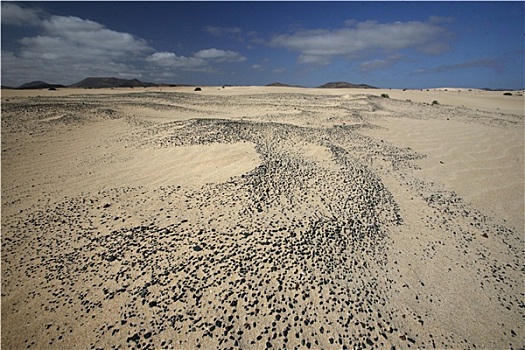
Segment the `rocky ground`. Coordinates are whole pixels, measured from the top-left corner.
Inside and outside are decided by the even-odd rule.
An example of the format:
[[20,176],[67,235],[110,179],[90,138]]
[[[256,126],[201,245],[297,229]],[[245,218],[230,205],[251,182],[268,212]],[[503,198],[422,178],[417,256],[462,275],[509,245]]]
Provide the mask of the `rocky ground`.
[[[193,93],[145,92],[139,94],[81,95],[54,97],[13,98],[2,103],[2,346],[8,349],[33,348],[204,348],[357,349],[372,348],[498,348],[517,349],[525,345],[524,310],[523,229],[470,204],[452,190],[417,176],[424,154],[368,135],[381,127],[379,120],[397,118],[455,121],[506,130],[523,128],[523,117],[388,99],[364,95],[252,94],[225,97]],[[182,160],[166,169],[166,150],[191,150],[192,159],[221,144],[241,148],[254,164],[226,178],[208,177],[214,166],[208,163],[201,174],[186,177]],[[142,151],[154,161],[135,163]]]

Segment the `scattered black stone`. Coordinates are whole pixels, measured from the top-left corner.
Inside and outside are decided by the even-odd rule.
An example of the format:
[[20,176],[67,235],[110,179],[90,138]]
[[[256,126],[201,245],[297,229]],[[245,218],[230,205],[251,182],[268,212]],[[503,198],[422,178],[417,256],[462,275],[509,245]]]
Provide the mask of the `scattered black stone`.
[[[275,96],[269,105],[267,96],[229,97],[227,102],[233,109],[246,102],[262,111],[285,105],[301,112],[297,116],[267,115],[245,120],[197,119],[158,124],[141,125],[136,134],[122,137],[137,147],[165,147],[242,142],[252,142],[261,158],[261,165],[247,173],[218,184],[207,184],[197,189],[171,185],[156,189],[120,188],[68,199],[33,212],[21,211],[6,224],[10,236],[3,239],[3,258],[7,280],[18,268],[29,281],[35,273],[46,277],[35,290],[54,297],[38,309],[52,317],[55,312],[69,313],[76,323],[95,324],[97,339],[107,339],[108,332],[130,335],[127,346],[137,348],[235,348],[243,344],[272,347],[325,347],[385,348],[382,338],[400,342],[394,334],[417,334],[411,329],[405,329],[394,321],[396,315],[415,319],[416,328],[425,325],[418,314],[390,308],[388,297],[394,293],[418,291],[419,286],[408,286],[403,278],[383,282],[392,227],[403,227],[400,209],[380,176],[387,171],[394,179],[399,169],[417,169],[413,161],[424,157],[409,149],[399,148],[361,135],[358,131],[374,128],[366,116],[384,103],[398,106],[402,102],[376,100],[366,97],[355,104],[332,96],[315,99],[307,95]],[[512,231],[495,225],[449,193],[437,191],[427,184],[413,182],[410,196],[419,196],[435,215],[424,223],[434,225],[443,239],[457,234],[462,250],[478,252],[485,261],[494,260],[487,251],[474,246],[472,239],[485,230],[495,239],[512,237]],[[167,100],[164,94],[146,92],[146,108],[181,111],[180,106],[192,106],[183,112],[199,114],[225,103],[223,98],[193,94],[174,94]],[[127,224],[132,216],[125,204],[144,206],[143,198],[162,203],[162,220],[145,214],[138,226]],[[506,272],[514,268],[509,258],[509,267],[495,262],[484,270],[483,289],[514,282]],[[418,347],[475,348],[475,339],[458,340],[437,335],[432,339],[418,335]],[[78,112],[78,118],[63,118],[59,123],[85,123],[90,111],[89,96],[61,109]],[[334,108],[334,116],[341,114],[348,125],[320,126],[317,112],[307,106],[314,102],[318,109]],[[329,168],[303,155],[301,144],[325,148],[330,155]],[[98,318],[106,307],[105,298],[117,303],[115,323]],[[521,303],[515,298],[498,292],[498,302],[514,311]],[[309,127],[277,122],[285,118],[304,118],[312,123]],[[468,230],[450,229],[458,218],[469,220]],[[47,107],[35,104],[16,107],[34,114]],[[103,260],[119,264],[98,264],[92,253],[103,251]],[[46,325],[53,342],[63,335]],[[118,106],[123,96],[114,95],[107,102]],[[2,106],[8,110],[1,126],[12,124],[9,108]],[[439,243],[431,242],[428,254],[437,254]],[[114,214],[103,210],[112,206],[119,214],[116,222]],[[46,296],[35,293],[27,297],[41,301]],[[433,285],[427,280],[419,283],[431,291]],[[181,339],[167,339],[166,334],[179,334]],[[402,335],[399,339],[414,344],[415,340]],[[107,347],[117,348],[123,345],[108,341]],[[103,115],[115,117],[117,107]],[[101,348],[101,341],[96,340],[90,347]],[[1,292],[9,294],[14,288],[9,286]],[[71,226],[81,228],[81,233],[71,231]],[[150,319],[143,316],[154,311],[155,317]],[[419,293],[419,301],[429,297]],[[130,125],[138,121],[129,118]]]
[[138,342],[140,339],[140,337],[136,332],[133,336],[128,338],[127,341],[128,342],[132,341],[134,342]]
[[116,260],[118,258],[114,255],[108,255],[110,256],[106,256],[106,260],[110,262],[112,262]]

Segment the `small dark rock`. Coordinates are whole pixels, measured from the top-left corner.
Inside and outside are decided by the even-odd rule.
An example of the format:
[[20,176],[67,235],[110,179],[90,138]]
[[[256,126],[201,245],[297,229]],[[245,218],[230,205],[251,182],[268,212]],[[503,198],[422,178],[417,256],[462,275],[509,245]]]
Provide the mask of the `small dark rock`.
[[131,341],[138,342],[140,339],[140,337],[137,333],[135,334],[131,337],[130,336],[127,340],[128,342]]

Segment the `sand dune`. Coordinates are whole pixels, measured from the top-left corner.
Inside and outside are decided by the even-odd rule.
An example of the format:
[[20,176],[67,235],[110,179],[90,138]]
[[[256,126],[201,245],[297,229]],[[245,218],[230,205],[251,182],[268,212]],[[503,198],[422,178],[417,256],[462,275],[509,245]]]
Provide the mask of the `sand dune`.
[[524,231],[523,182],[524,172],[523,151],[525,147],[522,129],[494,127],[476,124],[451,121],[401,119],[376,120],[375,124],[385,128],[366,131],[367,135],[387,140],[399,147],[410,147],[417,152],[428,156],[416,162],[422,168],[418,175],[427,180],[442,183],[445,188],[457,192],[459,196],[468,201],[474,206],[504,219],[519,232]]
[[523,98],[479,91],[428,91],[313,89],[269,87],[204,87],[200,93],[187,88],[33,91],[2,92],[2,347],[8,349],[31,348],[160,348],[194,349],[229,348],[451,348],[516,349],[523,346],[525,336],[523,306],[523,169],[524,141]]

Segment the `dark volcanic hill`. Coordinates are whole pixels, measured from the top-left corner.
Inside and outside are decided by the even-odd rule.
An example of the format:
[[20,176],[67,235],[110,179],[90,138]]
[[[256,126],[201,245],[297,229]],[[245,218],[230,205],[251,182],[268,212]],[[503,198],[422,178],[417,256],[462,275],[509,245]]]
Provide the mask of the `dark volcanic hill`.
[[27,83],[26,83],[19,86],[17,89],[36,89],[55,88],[61,88],[65,87],[64,85],[56,84],[51,84],[41,81],[35,81]]
[[371,89],[377,89],[377,87],[372,86],[365,84],[354,84],[346,82],[330,82],[325,84],[318,87],[319,88],[350,88]]
[[268,84],[265,86],[282,87],[302,87],[304,86],[295,85],[291,85],[278,82],[274,82],[269,84]]
[[89,77],[77,83],[71,85],[68,87],[87,88],[95,88],[128,87],[141,87],[158,86],[158,84],[143,82],[137,79],[123,79],[111,77]]

